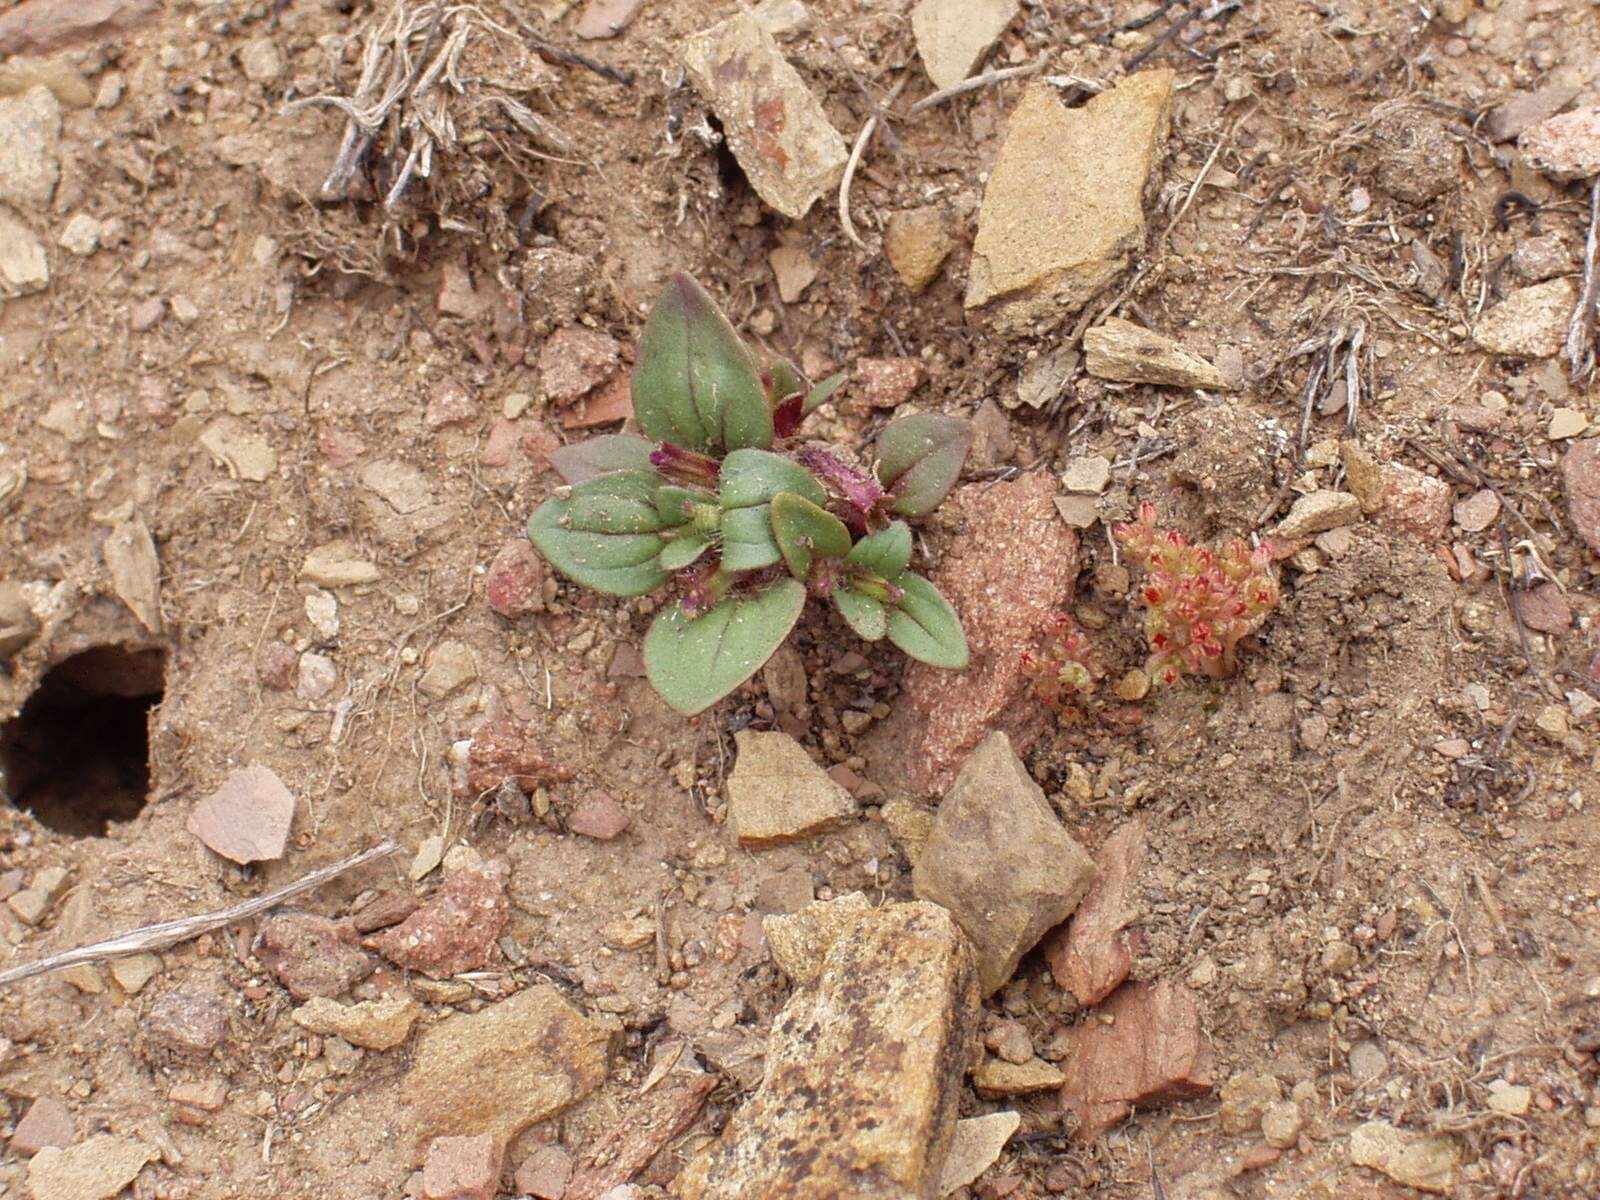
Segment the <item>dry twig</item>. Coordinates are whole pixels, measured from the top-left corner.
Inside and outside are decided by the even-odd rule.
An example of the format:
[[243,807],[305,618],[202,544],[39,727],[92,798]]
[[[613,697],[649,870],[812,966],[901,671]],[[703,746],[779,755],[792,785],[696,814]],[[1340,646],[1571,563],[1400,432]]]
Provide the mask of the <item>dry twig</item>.
[[1588,377],[1595,369],[1595,348],[1592,329],[1600,296],[1600,176],[1591,185],[1590,215],[1587,234],[1583,281],[1579,298],[1569,322],[1565,348],[1572,377],[1576,380]]
[[299,880],[258,897],[213,912],[142,927],[103,941],[65,951],[0,972],[0,986],[81,964],[93,963],[165,948],[271,909],[352,870],[395,854],[402,848],[391,838],[350,858],[313,871]]

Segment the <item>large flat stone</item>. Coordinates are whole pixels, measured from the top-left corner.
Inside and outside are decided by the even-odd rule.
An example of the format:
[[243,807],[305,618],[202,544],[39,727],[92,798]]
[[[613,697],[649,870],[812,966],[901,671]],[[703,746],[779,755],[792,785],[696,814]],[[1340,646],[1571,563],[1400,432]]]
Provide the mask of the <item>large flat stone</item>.
[[1048,85],[1031,85],[1013,114],[986,188],[974,244],[965,307],[972,309],[988,306],[995,325],[1005,332],[1053,329],[1082,307],[1127,265],[1146,240],[1144,202],[1149,181],[1164,149],[1169,128],[1174,74],[1169,69],[1136,73],[1077,109],[1066,109]]
[[1559,353],[1564,343],[1567,324],[1578,298],[1577,286],[1571,279],[1561,278],[1515,290],[1484,314],[1472,331],[1473,340],[1481,348],[1500,355],[1529,358],[1548,357]]
[[929,77],[938,88],[946,88],[965,80],[1019,10],[1017,0],[921,0],[912,11],[911,23],[919,54]]
[[874,910],[836,937],[815,986],[796,991],[773,1024],[762,1083],[715,1142],[684,1168],[673,1188],[680,1200],[742,1200],[777,1196],[789,1200],[935,1200],[954,1129],[961,1085],[977,1009],[972,950],[945,909],[912,902]]
[[913,875],[914,894],[948,908],[976,948],[981,992],[986,996],[999,989],[1011,976],[1021,958],[1051,929],[1070,916],[1086,893],[1096,872],[1090,857],[1059,822],[1039,786],[1030,778],[1004,733],[994,733],[984,742],[964,766],[939,808],[932,832],[917,860]]
[[751,14],[741,12],[694,36],[683,46],[683,61],[694,82],[721,121],[729,147],[761,200],[783,215],[796,220],[804,217],[815,201],[839,183],[849,154],[843,138],[829,121],[819,101],[783,55],[775,40]]
[[1352,1163],[1381,1172],[1397,1182],[1422,1191],[1439,1194],[1454,1194],[1458,1180],[1459,1152],[1453,1142],[1445,1137],[1401,1129],[1382,1121],[1365,1122],[1350,1133],[1349,1150]]
[[611,1032],[590,1021],[552,986],[530,987],[478,1013],[454,1015],[417,1037],[414,1060],[401,1088],[416,1114],[418,1137],[491,1134],[503,1145],[529,1125],[562,1110],[604,1082],[610,1068]]
[[792,737],[780,732],[741,731],[736,736],[736,763],[726,782],[730,821],[741,846],[767,846],[802,838],[836,826],[856,815],[857,803],[845,789],[828,776]]

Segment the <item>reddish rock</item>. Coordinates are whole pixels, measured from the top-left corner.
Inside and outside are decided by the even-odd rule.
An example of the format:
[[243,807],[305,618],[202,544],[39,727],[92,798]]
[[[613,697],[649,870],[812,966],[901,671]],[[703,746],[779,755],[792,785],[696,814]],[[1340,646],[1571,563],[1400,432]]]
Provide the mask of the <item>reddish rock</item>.
[[492,1200],[498,1190],[502,1151],[494,1138],[488,1135],[465,1137],[441,1137],[433,1139],[429,1146],[422,1175],[422,1200]]
[[1044,943],[1044,953],[1056,983],[1074,996],[1080,1006],[1094,1005],[1117,988],[1129,975],[1136,946],[1126,928],[1139,918],[1135,885],[1147,851],[1144,821],[1136,819],[1120,827],[1107,841],[1095,859],[1097,873],[1085,898],[1068,923],[1055,931]]
[[268,642],[262,647],[261,660],[258,666],[258,676],[263,686],[275,690],[286,690],[292,683],[298,663],[298,657],[294,650],[283,642],[274,640]]
[[1523,593],[1519,598],[1518,607],[1522,621],[1529,628],[1543,633],[1556,634],[1563,632],[1571,626],[1573,619],[1571,607],[1558,586],[1550,582],[1543,582]]
[[620,641],[616,646],[607,669],[607,677],[614,679],[631,679],[646,678],[647,672],[642,653],[633,645]]
[[169,1098],[172,1102],[207,1112],[219,1112],[227,1100],[228,1088],[227,1082],[219,1077],[203,1081],[188,1081],[177,1084],[169,1092]]
[[531,1196],[539,1200],[561,1200],[574,1166],[572,1156],[559,1145],[547,1144],[535,1148],[516,1169],[513,1182],[517,1193]]
[[503,467],[508,466],[517,447],[519,431],[516,423],[503,417],[494,421],[486,438],[480,447],[479,460],[481,465],[489,467]]
[[948,787],[959,767],[992,730],[1005,731],[1019,753],[1041,732],[1049,715],[1043,706],[1024,698],[1027,685],[1020,660],[1053,625],[1056,616],[1070,605],[1078,568],[1078,534],[1059,519],[1054,503],[1056,485],[1053,476],[1040,471],[1013,482],[968,485],[954,491],[944,506],[957,525],[932,580],[962,617],[972,662],[965,671],[946,671],[915,662],[908,662],[903,681],[905,696],[892,716],[867,736],[866,756],[884,779],[919,796],[938,794]]
[[299,1001],[318,996],[335,998],[372,973],[376,964],[372,958],[349,940],[340,925],[326,917],[300,912],[281,912],[270,918],[261,932],[257,954],[264,967]]
[[186,829],[213,852],[238,864],[275,860],[283,856],[297,801],[275,772],[265,766],[253,765],[232,772],[218,789],[197,803],[186,820]]
[[400,923],[420,908],[415,898],[406,893],[392,892],[381,894],[351,915],[351,922],[357,933],[365,935]]
[[531,793],[537,786],[570,779],[571,772],[547,757],[535,727],[509,718],[501,718],[486,722],[476,731],[469,754],[468,787],[473,796],[490,796],[507,780],[515,781],[524,791]]
[[441,314],[475,320],[484,318],[489,312],[490,302],[475,289],[470,273],[464,264],[456,261],[447,261],[441,268],[439,287],[436,300],[436,307]]
[[624,371],[615,375],[600,389],[592,393],[578,406],[566,413],[561,420],[564,429],[585,429],[623,421],[633,416],[630,373]]
[[1066,1077],[1061,1094],[1063,1105],[1077,1116],[1079,1138],[1093,1142],[1132,1112],[1133,1107],[1198,1098],[1213,1088],[1211,1050],[1200,1029],[1193,995],[1181,985],[1167,982],[1154,985],[1126,984],[1100,1010],[1112,1021],[1090,1020],[1071,1031],[1063,1068]]
[[0,57],[9,58],[16,55],[45,55],[83,42],[124,42],[124,35],[158,15],[162,7],[158,0],[26,0],[0,14]]
[[1570,517],[1579,535],[1594,553],[1600,554],[1600,437],[1573,443],[1562,459],[1561,472]]
[[543,561],[526,537],[516,537],[506,542],[489,565],[485,583],[485,595],[490,608],[502,616],[514,620],[544,609],[543,584],[545,572]]
[[607,792],[596,790],[583,798],[568,817],[567,826],[572,833],[603,841],[609,841],[619,836],[628,828],[629,818],[622,806]]
[[1383,507],[1377,519],[1393,530],[1414,536],[1426,542],[1443,538],[1452,516],[1452,494],[1449,485],[1443,481],[1401,463],[1390,463],[1381,468],[1383,488]]
[[319,452],[330,466],[341,469],[351,466],[366,451],[366,445],[363,439],[354,432],[330,428],[325,428],[318,433]]
[[642,4],[643,0],[589,0],[574,29],[578,37],[587,40],[607,39],[616,36],[632,21]]
[[435,430],[448,425],[471,421],[479,417],[478,408],[467,388],[459,381],[453,378],[445,378],[437,383],[432,390],[424,417],[424,428]]
[[228,1036],[229,1002],[218,986],[207,979],[192,979],[157,998],[146,1012],[143,1021],[143,1031],[150,1048],[178,1058],[194,1060],[207,1057]]
[[63,1102],[52,1096],[41,1096],[32,1103],[23,1118],[17,1125],[9,1143],[10,1150],[14,1153],[30,1157],[46,1147],[66,1148],[76,1140],[76,1128],[71,1113]]
[[1493,524],[1500,514],[1501,502],[1497,494],[1489,489],[1483,489],[1454,504],[1453,513],[1455,523],[1468,532],[1480,532]]
[[538,364],[544,396],[552,402],[560,404],[575,400],[603,382],[615,371],[620,361],[619,344],[608,335],[577,325],[570,325],[554,331],[541,347]]
[[535,423],[532,428],[523,433],[521,444],[524,455],[537,472],[550,469],[550,457],[562,444],[554,430],[542,423]]
[[129,327],[132,332],[140,333],[148,331],[160,323],[166,313],[166,303],[159,298],[149,298],[134,305],[129,312]]
[[510,912],[505,887],[510,868],[502,861],[493,861],[452,874],[426,903],[402,923],[374,937],[369,944],[393,964],[439,979],[488,966],[496,952],[496,941],[504,929]]
[[886,358],[864,358],[857,361],[855,371],[859,387],[858,397],[860,401],[873,408],[887,409],[896,407],[907,400],[927,376],[920,360],[908,357]]

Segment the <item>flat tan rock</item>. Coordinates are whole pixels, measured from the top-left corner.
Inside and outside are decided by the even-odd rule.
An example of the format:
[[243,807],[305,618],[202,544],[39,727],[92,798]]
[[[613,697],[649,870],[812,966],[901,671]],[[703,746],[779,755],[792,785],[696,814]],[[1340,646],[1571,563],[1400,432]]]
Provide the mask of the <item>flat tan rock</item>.
[[848,156],[848,147],[803,79],[783,55],[775,40],[750,13],[741,12],[694,36],[683,47],[683,61],[690,76],[723,125],[728,145],[761,200],[784,216],[797,220],[840,181]]
[[1077,109],[1067,109],[1048,85],[1031,85],[1013,114],[985,191],[973,251],[965,304],[968,309],[987,308],[996,327],[1005,333],[1051,329],[1078,311],[1127,266],[1146,240],[1145,195],[1165,147],[1170,124],[1173,71],[1163,69],[1136,73]]
[[1085,367],[1090,374],[1103,379],[1186,388],[1224,389],[1226,384],[1221,372],[1211,363],[1172,340],[1128,321],[1113,317],[1084,332]]
[[1545,119],[1523,132],[1518,140],[1518,147],[1529,164],[1542,173],[1561,182],[1585,180],[1600,174],[1600,106],[1589,106]]
[[1020,1113],[1005,1111],[958,1121],[942,1174],[938,1195],[942,1197],[971,1184],[997,1160],[1005,1145],[1021,1123]]
[[966,79],[1020,9],[1017,0],[921,0],[912,11],[911,23],[919,54],[929,77],[938,88],[947,88]]
[[392,997],[346,1005],[325,997],[314,997],[291,1013],[295,1023],[315,1034],[340,1037],[354,1045],[379,1051],[391,1050],[406,1040],[422,1010],[407,997]]
[[987,1057],[972,1074],[973,1089],[984,1098],[1000,1098],[1057,1089],[1065,1082],[1063,1072],[1052,1064],[1037,1058],[1018,1065],[998,1058]]
[[1376,1120],[1364,1123],[1351,1132],[1349,1142],[1350,1160],[1357,1165],[1377,1170],[1399,1183],[1422,1191],[1440,1194],[1453,1194],[1458,1183],[1459,1152],[1448,1138],[1398,1128],[1385,1122]]
[[1501,355],[1532,358],[1549,357],[1559,353],[1565,341],[1567,324],[1577,301],[1577,286],[1571,279],[1561,278],[1518,289],[1485,313],[1472,332],[1474,342],[1483,349]]
[[892,267],[913,294],[921,293],[937,275],[956,244],[950,230],[948,213],[934,205],[891,213],[885,224],[884,237],[884,251]]
[[10,210],[0,204],[0,297],[16,297],[36,292],[48,286],[50,279],[46,249],[43,243],[29,228],[14,217]]
[[28,1185],[34,1200],[108,1200],[132,1183],[144,1166],[160,1156],[154,1147],[136,1138],[100,1134],[67,1148],[45,1147],[34,1156],[28,1167]]
[[810,984],[820,974],[828,953],[839,936],[862,919],[872,908],[870,901],[861,892],[852,892],[828,901],[811,901],[792,913],[768,916],[763,921],[763,928],[774,963],[797,985]]
[[115,594],[153,635],[163,631],[160,598],[160,565],[150,531],[141,518],[135,516],[116,524],[104,543],[103,552]]
[[976,948],[981,992],[987,997],[1009,980],[1022,956],[1074,911],[1086,893],[1096,872],[1091,859],[1055,816],[1040,787],[1031,779],[1005,734],[996,732],[984,741],[965,764],[939,807],[932,832],[917,860],[913,875],[914,894],[948,908]]
[[590,1021],[552,986],[541,985],[525,989],[479,1012],[452,1016],[418,1036],[411,1068],[404,1078],[402,1090],[414,1112],[413,1126],[418,1137],[491,1134],[503,1145],[529,1125],[559,1112],[598,1087],[609,1074],[612,1032]]
[[234,771],[217,790],[194,805],[186,821],[186,829],[216,854],[240,864],[276,860],[284,854],[296,804],[293,794],[269,767],[253,765]]
[[934,905],[907,902],[873,910],[835,939],[815,984],[797,990],[772,1025],[762,1083],[729,1122],[721,1138],[690,1162],[673,1185],[679,1200],[748,1200],[755,1197],[782,1197],[786,1200],[932,1200],[937,1194],[956,1123],[960,1086],[977,1010],[971,949],[946,911]]
[[791,841],[830,829],[855,816],[859,808],[850,793],[828,776],[792,737],[780,732],[742,731],[736,735],[736,763],[726,782],[730,821],[741,846],[766,846]]

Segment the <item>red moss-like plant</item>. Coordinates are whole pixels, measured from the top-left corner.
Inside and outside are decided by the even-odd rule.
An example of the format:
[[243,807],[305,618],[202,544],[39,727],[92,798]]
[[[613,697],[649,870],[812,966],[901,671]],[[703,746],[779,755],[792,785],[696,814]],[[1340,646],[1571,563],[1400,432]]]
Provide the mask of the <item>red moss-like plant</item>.
[[1037,653],[1025,652],[1020,659],[1022,667],[1029,680],[1029,689],[1032,696],[1056,711],[1059,723],[1065,726],[1078,722],[1094,699],[1103,670],[1082,633],[1068,614],[1056,615],[1049,638]]

